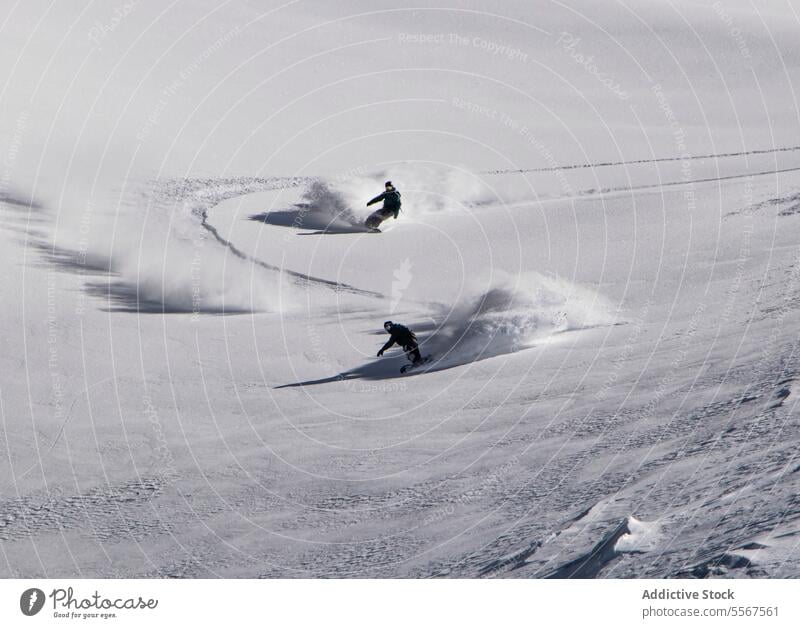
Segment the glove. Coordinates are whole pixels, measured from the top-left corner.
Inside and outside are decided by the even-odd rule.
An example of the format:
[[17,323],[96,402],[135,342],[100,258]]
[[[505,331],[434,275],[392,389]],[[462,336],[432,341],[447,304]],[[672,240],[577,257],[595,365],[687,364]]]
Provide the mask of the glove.
[[377,356],[377,357],[381,357],[385,351],[382,349],[378,351]]

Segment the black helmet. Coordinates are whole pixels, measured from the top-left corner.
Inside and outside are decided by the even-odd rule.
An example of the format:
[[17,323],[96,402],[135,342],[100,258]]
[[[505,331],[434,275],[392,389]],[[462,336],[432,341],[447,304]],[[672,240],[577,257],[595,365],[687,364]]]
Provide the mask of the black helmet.
[[391,181],[386,181],[385,183],[385,187],[393,187],[393,185]]
[[388,331],[393,326],[393,322],[391,321],[385,321],[384,324],[384,329]]

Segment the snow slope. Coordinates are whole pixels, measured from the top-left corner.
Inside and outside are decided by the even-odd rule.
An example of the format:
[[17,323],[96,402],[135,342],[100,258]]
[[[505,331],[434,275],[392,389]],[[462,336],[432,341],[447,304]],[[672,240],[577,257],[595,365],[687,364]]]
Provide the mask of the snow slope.
[[[414,9],[354,0],[340,3],[132,3],[121,7],[35,3],[9,5],[0,45],[16,62],[1,69],[4,157],[0,193],[1,324],[0,379],[0,573],[5,577],[71,576],[282,577],[796,577],[800,571],[800,471],[795,388],[800,266],[800,151],[758,152],[793,144],[800,124],[795,96],[797,16],[790,4],[755,10],[749,3],[504,3],[497,8],[463,0]],[[387,318],[411,325],[434,360],[423,369],[401,377],[402,353],[376,359]],[[403,192],[404,212],[379,235],[359,226],[387,177]],[[681,160],[552,170],[570,164],[661,159]]]

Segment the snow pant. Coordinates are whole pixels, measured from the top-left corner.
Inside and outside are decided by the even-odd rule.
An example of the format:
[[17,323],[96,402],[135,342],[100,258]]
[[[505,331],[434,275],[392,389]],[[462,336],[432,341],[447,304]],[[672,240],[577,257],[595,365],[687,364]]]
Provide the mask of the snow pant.
[[382,222],[394,216],[394,211],[385,209],[380,209],[375,211],[371,214],[367,218],[365,223],[368,228],[378,228]]
[[410,344],[403,347],[407,357],[412,363],[416,363],[422,359],[421,356],[418,345],[416,344]]

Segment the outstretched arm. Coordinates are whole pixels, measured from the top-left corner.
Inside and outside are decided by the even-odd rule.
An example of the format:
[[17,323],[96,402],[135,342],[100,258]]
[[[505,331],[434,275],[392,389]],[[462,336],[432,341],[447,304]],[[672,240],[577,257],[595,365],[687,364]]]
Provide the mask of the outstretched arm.
[[385,351],[395,344],[395,340],[392,336],[384,345],[379,351],[377,354],[378,357],[381,357]]
[[369,206],[376,203],[381,201],[384,200],[386,193],[384,192],[370,200],[367,204],[367,206]]

